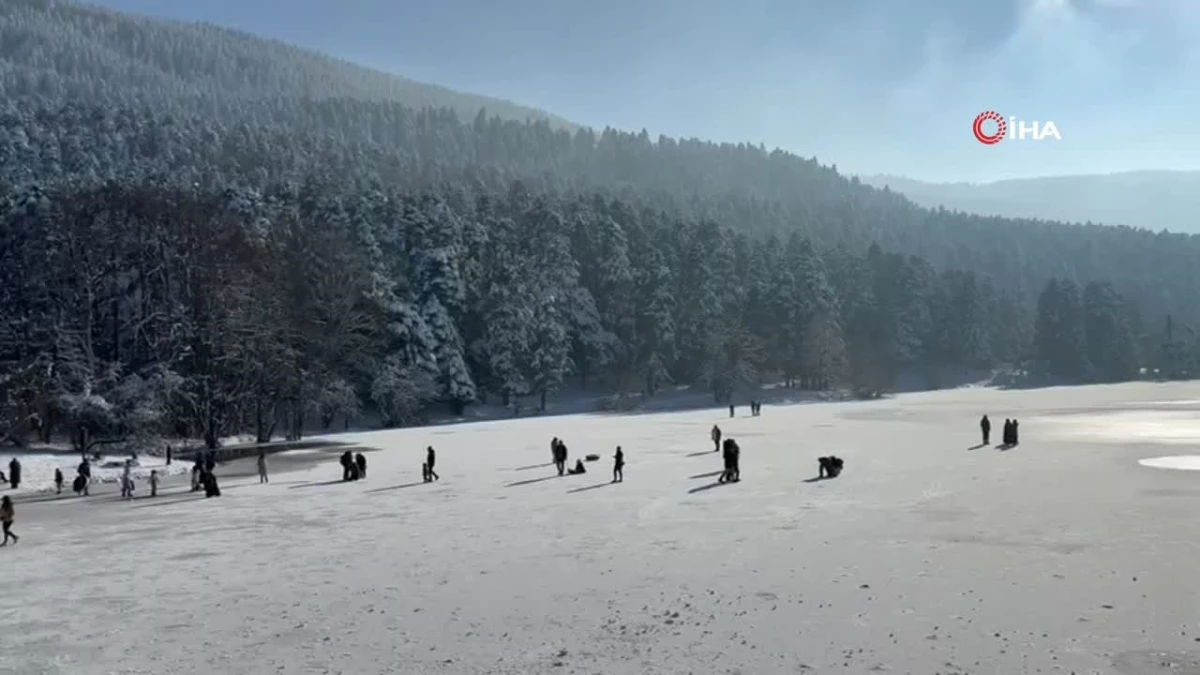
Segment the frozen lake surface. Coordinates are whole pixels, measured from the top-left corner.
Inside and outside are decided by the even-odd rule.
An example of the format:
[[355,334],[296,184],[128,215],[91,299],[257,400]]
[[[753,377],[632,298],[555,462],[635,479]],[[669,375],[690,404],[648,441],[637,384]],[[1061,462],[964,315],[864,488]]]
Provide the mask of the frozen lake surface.
[[[1200,384],[1137,384],[1012,392],[972,389],[908,395],[885,401],[767,407],[759,418],[717,410],[664,414],[556,417],[338,436],[370,449],[367,481],[340,483],[335,451],[273,460],[273,483],[261,487],[243,463],[226,466],[221,499],[196,499],[176,479],[165,495],[122,503],[112,494],[17,502],[19,545],[0,549],[0,674],[34,674],[490,673],[504,674],[805,673],[1085,673],[1147,675],[1200,673],[1200,582],[1193,581],[1200,554],[1200,473],[1142,466],[1141,459],[1200,455]],[[716,486],[721,461],[708,438],[714,422],[742,445],[742,482]],[[978,416],[991,415],[995,441],[1005,416],[1020,418],[1022,445],[1009,451],[978,447]],[[572,457],[600,453],[586,475],[558,478],[548,464],[550,437],[564,437]],[[847,459],[842,478],[812,483],[817,457],[832,452]],[[437,447],[439,483],[421,484],[420,465],[427,445]],[[611,454],[618,443],[626,452],[625,482],[610,485]]]

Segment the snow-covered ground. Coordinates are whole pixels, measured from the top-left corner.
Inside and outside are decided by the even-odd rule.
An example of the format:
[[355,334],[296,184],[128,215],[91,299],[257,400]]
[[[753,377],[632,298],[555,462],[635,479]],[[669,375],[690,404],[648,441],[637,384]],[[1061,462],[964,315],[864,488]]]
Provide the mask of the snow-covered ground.
[[[17,452],[10,449],[6,454],[0,451],[0,470],[8,477],[10,473],[10,461],[15,458],[21,463],[21,492],[37,492],[54,490],[54,472],[56,468],[62,470],[64,478],[64,491],[68,489],[77,472],[81,457],[74,453]],[[157,470],[162,477],[189,472],[190,462],[174,462],[168,467],[163,458],[139,454],[137,461],[131,472],[136,482],[147,481],[152,470]],[[116,482],[125,470],[120,465],[126,457],[115,455],[105,455],[101,461],[92,463],[92,477],[94,482]],[[119,466],[104,466],[110,462]]]
[[[976,389],[915,394],[884,401],[766,407],[759,419],[724,411],[541,418],[338,436],[371,448],[367,481],[341,484],[334,450],[316,467],[275,475],[267,486],[227,465],[222,498],[207,500],[182,492],[122,503],[112,495],[17,503],[20,544],[0,550],[0,674],[492,673],[505,674],[800,673],[1089,673],[1139,675],[1200,672],[1200,582],[1193,571],[1200,556],[1200,473],[1140,466],[1140,459],[1190,454],[1182,438],[1200,438],[1200,384],[1134,384],[1011,392]],[[714,422],[743,446],[742,483],[716,486],[720,460],[707,437]],[[997,437],[1005,416],[1020,418],[1022,445],[1009,451],[978,447],[977,419],[988,412]],[[558,478],[547,464],[551,436],[565,437],[573,457],[598,452],[586,475]],[[812,483],[817,457],[831,452],[847,459],[842,478]],[[420,464],[428,444],[438,448],[439,483],[420,483]],[[628,461],[624,484],[609,484],[610,454],[620,443]]]

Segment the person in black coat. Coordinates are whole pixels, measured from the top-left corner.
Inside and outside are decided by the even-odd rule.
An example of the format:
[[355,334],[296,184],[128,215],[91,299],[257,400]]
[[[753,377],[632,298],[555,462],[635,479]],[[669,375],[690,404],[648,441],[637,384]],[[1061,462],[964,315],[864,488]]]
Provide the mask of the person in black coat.
[[734,439],[726,438],[723,444],[723,450],[722,454],[723,458],[724,471],[719,479],[718,483],[735,482],[739,479],[738,455],[740,454],[740,449]]
[[980,426],[982,437],[982,444],[985,445],[989,443],[991,427],[990,421],[987,415],[985,413],[980,422]]
[[1006,418],[1003,425],[1002,434],[1002,445],[1006,446],[1011,444],[1011,435],[1012,433],[1011,420]]
[[14,456],[9,465],[10,470],[9,475],[10,484],[12,489],[18,489],[21,479],[21,464]]
[[221,496],[217,478],[215,473],[205,471],[203,475],[203,482],[206,498],[217,497]]
[[568,449],[564,442],[560,439],[557,446],[557,451],[555,457],[555,462],[559,477],[565,474],[566,468],[566,463],[568,459]]
[[346,481],[352,480],[352,467],[354,466],[353,455],[348,449],[341,455],[340,462],[343,469],[343,480]]
[[355,461],[358,472],[359,478],[365,479],[366,475],[367,463],[365,456],[361,453],[357,453],[355,457]]
[[429,475],[432,480],[439,480],[439,476],[434,469],[436,462],[436,454],[434,448],[431,446],[427,446],[427,452],[426,463]]
[[1015,446],[1019,444],[1018,427],[1019,423],[1017,419],[1013,418],[1011,426],[1011,438],[1010,445]]
[[623,468],[625,463],[624,456],[621,446],[617,446],[615,455],[614,456],[613,481],[614,483],[619,482],[623,482]]
[[91,471],[89,459],[84,458],[81,462],[78,468],[78,478],[82,478],[82,487],[76,490],[76,492],[81,492],[85,496],[89,495],[89,488],[91,476]]
[[819,457],[819,471],[818,478],[834,478],[839,475],[844,465],[844,460],[838,457],[832,456]]

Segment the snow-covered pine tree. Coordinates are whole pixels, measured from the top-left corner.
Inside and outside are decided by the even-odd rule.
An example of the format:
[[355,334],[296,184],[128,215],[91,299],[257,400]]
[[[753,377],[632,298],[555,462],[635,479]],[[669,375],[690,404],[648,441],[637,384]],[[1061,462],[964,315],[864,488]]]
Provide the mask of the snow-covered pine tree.
[[527,237],[529,282],[526,288],[532,300],[532,323],[529,330],[530,346],[526,377],[534,393],[539,395],[539,408],[544,410],[548,393],[557,389],[573,366],[570,356],[573,329],[581,316],[590,316],[595,307],[573,307],[584,298],[578,285],[578,264],[571,255],[570,242],[560,213],[546,198],[537,198],[522,216],[520,227]]

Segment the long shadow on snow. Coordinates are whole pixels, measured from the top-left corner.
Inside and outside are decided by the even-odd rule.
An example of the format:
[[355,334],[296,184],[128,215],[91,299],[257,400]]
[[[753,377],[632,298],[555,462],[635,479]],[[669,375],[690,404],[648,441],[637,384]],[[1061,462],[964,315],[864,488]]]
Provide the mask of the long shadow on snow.
[[137,499],[134,501],[146,500],[147,503],[133,505],[133,508],[155,508],[207,499],[201,491],[194,496],[170,499],[150,498],[149,497]]
[[529,470],[551,466],[553,466],[553,462],[549,462],[551,463],[546,463],[530,465],[511,469],[511,470],[516,471],[522,471]]
[[709,490],[726,485],[731,484],[730,482],[716,482],[709,484],[688,490],[688,494],[693,494]]
[[721,470],[706,473],[694,475],[689,477],[689,479],[696,479],[712,477],[716,476],[720,476],[724,472]]
[[90,496],[76,495],[71,491],[59,495],[52,493],[41,492],[25,495],[13,497],[12,500],[15,504],[25,504],[42,503],[90,498],[90,497],[99,495],[88,495]]
[[506,484],[505,487],[516,487],[528,485],[554,479],[558,479],[566,476],[555,475],[515,482]]
[[287,489],[294,489],[327,486],[339,484],[352,481],[347,481],[339,479],[337,480],[319,482],[310,482],[291,486]]
[[610,486],[617,484],[611,481],[607,481],[609,482],[600,483],[588,486],[573,489],[568,491],[568,494],[575,493],[583,492]]
[[718,451],[714,450],[712,451],[708,451],[693,453],[686,455],[686,457],[714,456]]
[[419,482],[415,482],[374,489],[365,491],[368,493],[374,493],[414,487],[427,484],[423,481]]

